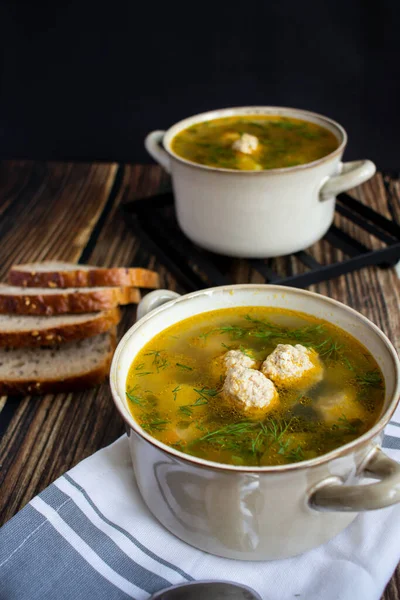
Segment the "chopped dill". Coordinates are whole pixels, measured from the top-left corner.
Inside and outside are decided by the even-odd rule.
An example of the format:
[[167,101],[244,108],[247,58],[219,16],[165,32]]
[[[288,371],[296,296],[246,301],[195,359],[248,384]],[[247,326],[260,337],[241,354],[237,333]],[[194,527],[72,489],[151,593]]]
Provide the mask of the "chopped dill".
[[182,389],[180,385],[178,385],[172,390],[173,396],[174,401],[176,401],[177,397],[177,395],[181,389]]
[[226,435],[236,435],[244,433],[252,430],[258,426],[259,424],[252,421],[244,421],[232,424],[229,424],[224,427],[209,433],[204,436],[196,441],[201,441]]
[[202,398],[199,398],[191,405],[188,406],[199,406],[203,405],[208,404],[208,401]]
[[326,333],[325,325],[319,324],[321,325],[307,326],[293,330],[293,336],[299,340],[303,340],[305,342],[310,339],[310,337],[317,335],[322,335]]
[[259,450],[263,442],[263,436],[264,434],[263,430],[260,430],[254,440],[252,441],[251,446],[251,453],[256,454]]
[[349,360],[345,355],[341,355],[343,356],[341,357],[343,362],[350,371],[354,371],[354,367],[353,366]]
[[214,397],[219,394],[220,391],[215,388],[208,388],[204,387],[201,389],[193,388],[194,391],[202,398],[207,401],[209,397]]
[[145,372],[141,372],[137,373],[137,377],[141,377],[146,376],[154,373],[151,371],[147,371]]
[[184,364],[180,363],[176,363],[176,366],[181,369],[184,370],[189,371],[193,371],[193,368]]
[[153,356],[153,365],[156,369],[157,373],[162,369],[164,369],[168,366],[168,362],[166,357],[163,355],[163,351],[161,350],[154,350],[145,354],[145,356]]
[[143,398],[135,393],[139,386],[137,385],[129,391],[126,391],[126,395],[130,401],[140,406],[143,406],[143,402],[144,402]]
[[252,326],[248,327],[242,327],[238,325],[228,325],[218,328],[220,333],[228,334],[234,339],[242,339],[246,337],[250,337],[267,340],[272,339],[293,341],[307,345],[312,346],[312,340],[314,335],[322,335],[325,331],[325,327],[321,324],[292,329],[276,325],[270,322],[254,318],[247,314],[244,318]]
[[206,434],[192,443],[207,442],[213,445],[218,445],[221,449],[234,450],[255,454],[261,456],[266,449],[273,444],[277,444],[279,453],[284,455],[290,442],[286,442],[282,439],[290,426],[291,422],[281,421],[276,421],[270,418],[266,422],[244,421],[227,425],[219,429]]
[[174,442],[170,445],[174,448],[181,451],[185,448],[185,444],[180,440],[175,442]]
[[354,434],[358,432],[359,427],[347,418],[345,414],[343,413],[341,417],[339,417],[338,422],[333,425],[332,424],[332,429],[335,430],[341,430],[346,432],[347,433]]
[[287,455],[285,457],[291,462],[299,462],[303,460],[304,460],[304,453],[302,448],[299,444],[297,447],[289,451]]
[[206,340],[208,337],[210,335],[214,333],[217,330],[213,329],[208,332],[201,333],[199,336],[200,339]]
[[[257,325],[259,330],[263,329],[267,329],[270,333],[280,337],[294,338],[299,341],[306,340],[312,335],[321,334],[325,333],[325,328],[323,324],[314,325],[291,329],[287,327],[282,327],[267,321],[257,319],[253,319],[249,314],[244,317],[248,321]],[[262,331],[259,332],[261,336]]]
[[227,325],[229,326],[224,326],[219,328],[219,332],[224,334],[228,334],[234,339],[239,339],[244,337],[248,334],[249,330],[248,329],[237,326],[231,325]]
[[337,359],[342,356],[343,345],[333,340],[330,336],[321,343],[317,345],[313,345],[313,349],[318,352],[320,357],[326,359],[326,360]]
[[383,382],[382,383],[382,378],[380,372],[376,371],[369,371],[363,374],[356,375],[356,380],[359,385],[366,387],[381,387]]
[[216,390],[207,390],[207,388],[204,388],[201,390],[194,389],[198,393],[203,393],[193,404],[184,405],[179,407],[179,410],[185,414],[189,416],[192,415],[192,408],[208,404],[208,402],[207,398],[204,394],[204,391],[209,392],[213,392]]
[[170,421],[165,419],[160,418],[152,420],[146,423],[142,423],[142,427],[147,430],[165,431],[165,426],[166,425],[171,422]]
[[283,338],[285,334],[277,334],[277,333],[273,331],[263,330],[257,330],[255,331],[249,331],[249,336],[252,337],[263,339],[275,338],[278,337]]
[[273,419],[269,419],[266,424],[262,423],[260,424],[264,431],[271,436],[274,442],[279,442],[290,426],[291,424],[291,420],[287,422],[285,421],[277,421]]
[[254,358],[253,353],[251,349],[247,349],[242,345],[240,345],[239,348],[240,351],[246,356],[253,359]]
[[286,453],[290,444],[290,440],[286,440],[285,442],[280,441],[279,446],[278,454],[282,455],[286,455]]
[[194,422],[196,429],[198,429],[200,431],[205,431],[205,426],[198,421],[196,421]]
[[141,363],[137,365],[136,364],[135,369],[136,371],[140,370],[144,368],[144,363]]
[[266,327],[272,330],[272,329],[279,330],[279,332],[282,328],[268,321],[257,319],[255,319],[248,314],[244,315],[245,320],[246,320],[257,325],[261,325],[262,327]]

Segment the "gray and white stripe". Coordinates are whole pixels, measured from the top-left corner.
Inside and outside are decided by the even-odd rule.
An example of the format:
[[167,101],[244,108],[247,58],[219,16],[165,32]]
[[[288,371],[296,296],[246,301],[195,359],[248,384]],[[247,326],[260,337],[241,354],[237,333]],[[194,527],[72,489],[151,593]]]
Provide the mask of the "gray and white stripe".
[[[397,421],[391,420],[385,429],[385,434],[383,438],[382,445],[383,449],[388,449],[400,452],[400,436],[399,438],[400,433],[399,429],[400,427],[400,423]],[[395,458],[397,458],[397,452],[395,452]]]
[[[78,581],[87,589],[95,590],[96,600],[100,599],[107,589],[107,600],[113,598],[131,598],[141,600],[158,590],[176,583],[194,580],[191,576],[172,563],[158,556],[143,543],[121,527],[108,519],[98,508],[84,489],[67,474],[34,499],[19,515],[18,527],[10,522],[10,535],[3,529],[5,544],[1,546],[6,552],[0,552],[0,566],[9,567],[8,571],[2,568],[3,580],[0,589],[7,590],[7,573],[11,574],[14,557],[30,556],[24,575],[33,570],[36,574],[46,555],[41,549],[48,548],[51,541],[51,556],[48,552],[46,560],[51,561],[52,556],[68,556],[75,575],[79,573]],[[72,597],[79,597],[72,581],[56,583],[64,568],[56,562],[53,571],[46,576],[46,582],[55,579],[47,595],[41,580],[35,577],[35,585],[29,586],[29,592],[26,597],[43,599],[63,596],[67,588]],[[4,595],[9,600],[13,595]],[[36,527],[31,527],[36,521]]]
[[152,593],[169,585],[172,581],[163,577],[151,566],[139,564],[131,554],[123,551],[110,536],[88,518],[69,496],[52,484],[41,496],[41,500],[54,509],[67,525],[117,574],[144,590]]
[[[141,588],[121,576],[114,570],[103,560],[99,556],[67,523],[63,520],[58,512],[47,504],[38,496],[31,501],[31,505],[46,518],[53,527],[73,548],[84,560],[90,566],[105,579],[127,595],[128,597],[137,599],[146,597]],[[84,569],[81,565],[80,570]]]
[[[48,519],[48,512],[45,508],[46,516],[29,505],[18,514],[18,520],[23,523],[27,532],[32,520],[41,522],[23,539],[18,538],[18,544],[11,553],[0,564],[1,571],[0,584],[0,598],[6,600],[62,600],[95,598],[97,600],[127,600],[131,598],[143,600],[150,595],[139,589],[134,593],[133,588],[123,581],[116,581],[112,573],[100,574],[95,553],[83,560],[81,552],[86,552],[84,545],[80,544],[79,539],[74,540],[79,549],[75,548],[68,537],[69,532],[63,525],[62,519],[58,519],[55,511],[55,525],[62,528],[64,535],[60,535],[59,531]],[[2,528],[2,542],[10,537],[15,529],[6,525]],[[91,558],[95,564],[94,568],[90,563]],[[41,504],[39,497],[34,499]]]
[[84,513],[88,520],[109,537],[123,552],[136,560],[138,564],[151,568],[156,573],[172,583],[179,583],[185,580],[190,581],[194,581],[192,577],[177,566],[165,560],[147,548],[144,544],[122,528],[105,517],[86,492],[81,486],[68,475],[66,475],[56,481],[55,485],[73,500],[75,505]]

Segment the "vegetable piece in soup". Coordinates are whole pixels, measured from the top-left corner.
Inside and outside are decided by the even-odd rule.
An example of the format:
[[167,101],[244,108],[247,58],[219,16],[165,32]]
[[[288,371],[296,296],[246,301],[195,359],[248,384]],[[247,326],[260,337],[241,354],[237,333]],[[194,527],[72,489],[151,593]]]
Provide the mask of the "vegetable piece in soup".
[[177,323],[155,336],[136,356],[128,373],[126,393],[132,415],[145,431],[162,442],[187,454],[220,463],[249,466],[281,465],[311,459],[324,454],[357,438],[370,428],[379,417],[383,404],[385,390],[382,374],[373,356],[354,338],[334,325],[300,312],[264,307],[238,307],[207,312]]
[[339,142],[335,135],[329,130],[314,123],[292,118],[266,115],[226,117],[198,123],[178,133],[172,140],[171,149],[179,156],[193,162],[213,167],[241,170],[263,170],[296,166],[317,160],[329,154],[338,148]]

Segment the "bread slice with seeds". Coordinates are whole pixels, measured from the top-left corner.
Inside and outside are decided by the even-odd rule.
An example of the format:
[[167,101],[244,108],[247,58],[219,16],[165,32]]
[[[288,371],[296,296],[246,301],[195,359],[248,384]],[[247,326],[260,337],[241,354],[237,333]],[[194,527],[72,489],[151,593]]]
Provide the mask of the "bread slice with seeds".
[[45,261],[41,262],[16,265],[11,266],[8,276],[9,283],[19,286],[32,287],[66,288],[73,287],[102,287],[106,286],[155,288],[159,288],[159,278],[158,273],[145,268],[130,268],[116,267],[108,268],[57,261]]
[[39,394],[77,391],[100,384],[105,380],[108,374],[113,353],[116,345],[115,330],[110,331],[81,341],[71,342],[52,348],[22,348],[16,349],[0,348],[0,395],[10,394],[35,395]]
[[140,292],[137,288],[129,287],[104,287],[82,288],[53,289],[45,288],[29,288],[0,284],[0,314],[7,314],[44,315],[48,316],[69,313],[83,313],[107,310],[116,306],[139,302],[141,297]]
[[103,333],[119,323],[121,315],[118,307],[104,311],[91,313],[46,316],[24,315],[0,315],[0,347],[27,347],[52,346],[67,342],[80,340]]

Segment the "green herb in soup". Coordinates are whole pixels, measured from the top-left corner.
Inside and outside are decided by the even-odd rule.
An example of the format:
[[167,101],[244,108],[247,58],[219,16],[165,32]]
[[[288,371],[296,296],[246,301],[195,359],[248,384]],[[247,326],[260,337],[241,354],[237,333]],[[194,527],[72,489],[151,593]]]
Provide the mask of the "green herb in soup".
[[262,170],[294,166],[311,162],[329,154],[337,148],[339,144],[335,135],[330,131],[314,123],[285,117],[252,115],[254,116],[227,117],[198,123],[178,133],[172,141],[172,150],[178,155],[190,161],[214,167],[242,170]]
[[185,453],[221,463],[248,466],[279,465],[307,460],[326,453],[360,436],[376,422],[383,406],[384,386],[382,374],[372,355],[353,337],[331,324],[300,312],[264,307],[241,307],[208,312],[185,320],[158,334],[137,355],[128,373],[126,393],[131,412],[142,428],[159,440]]

